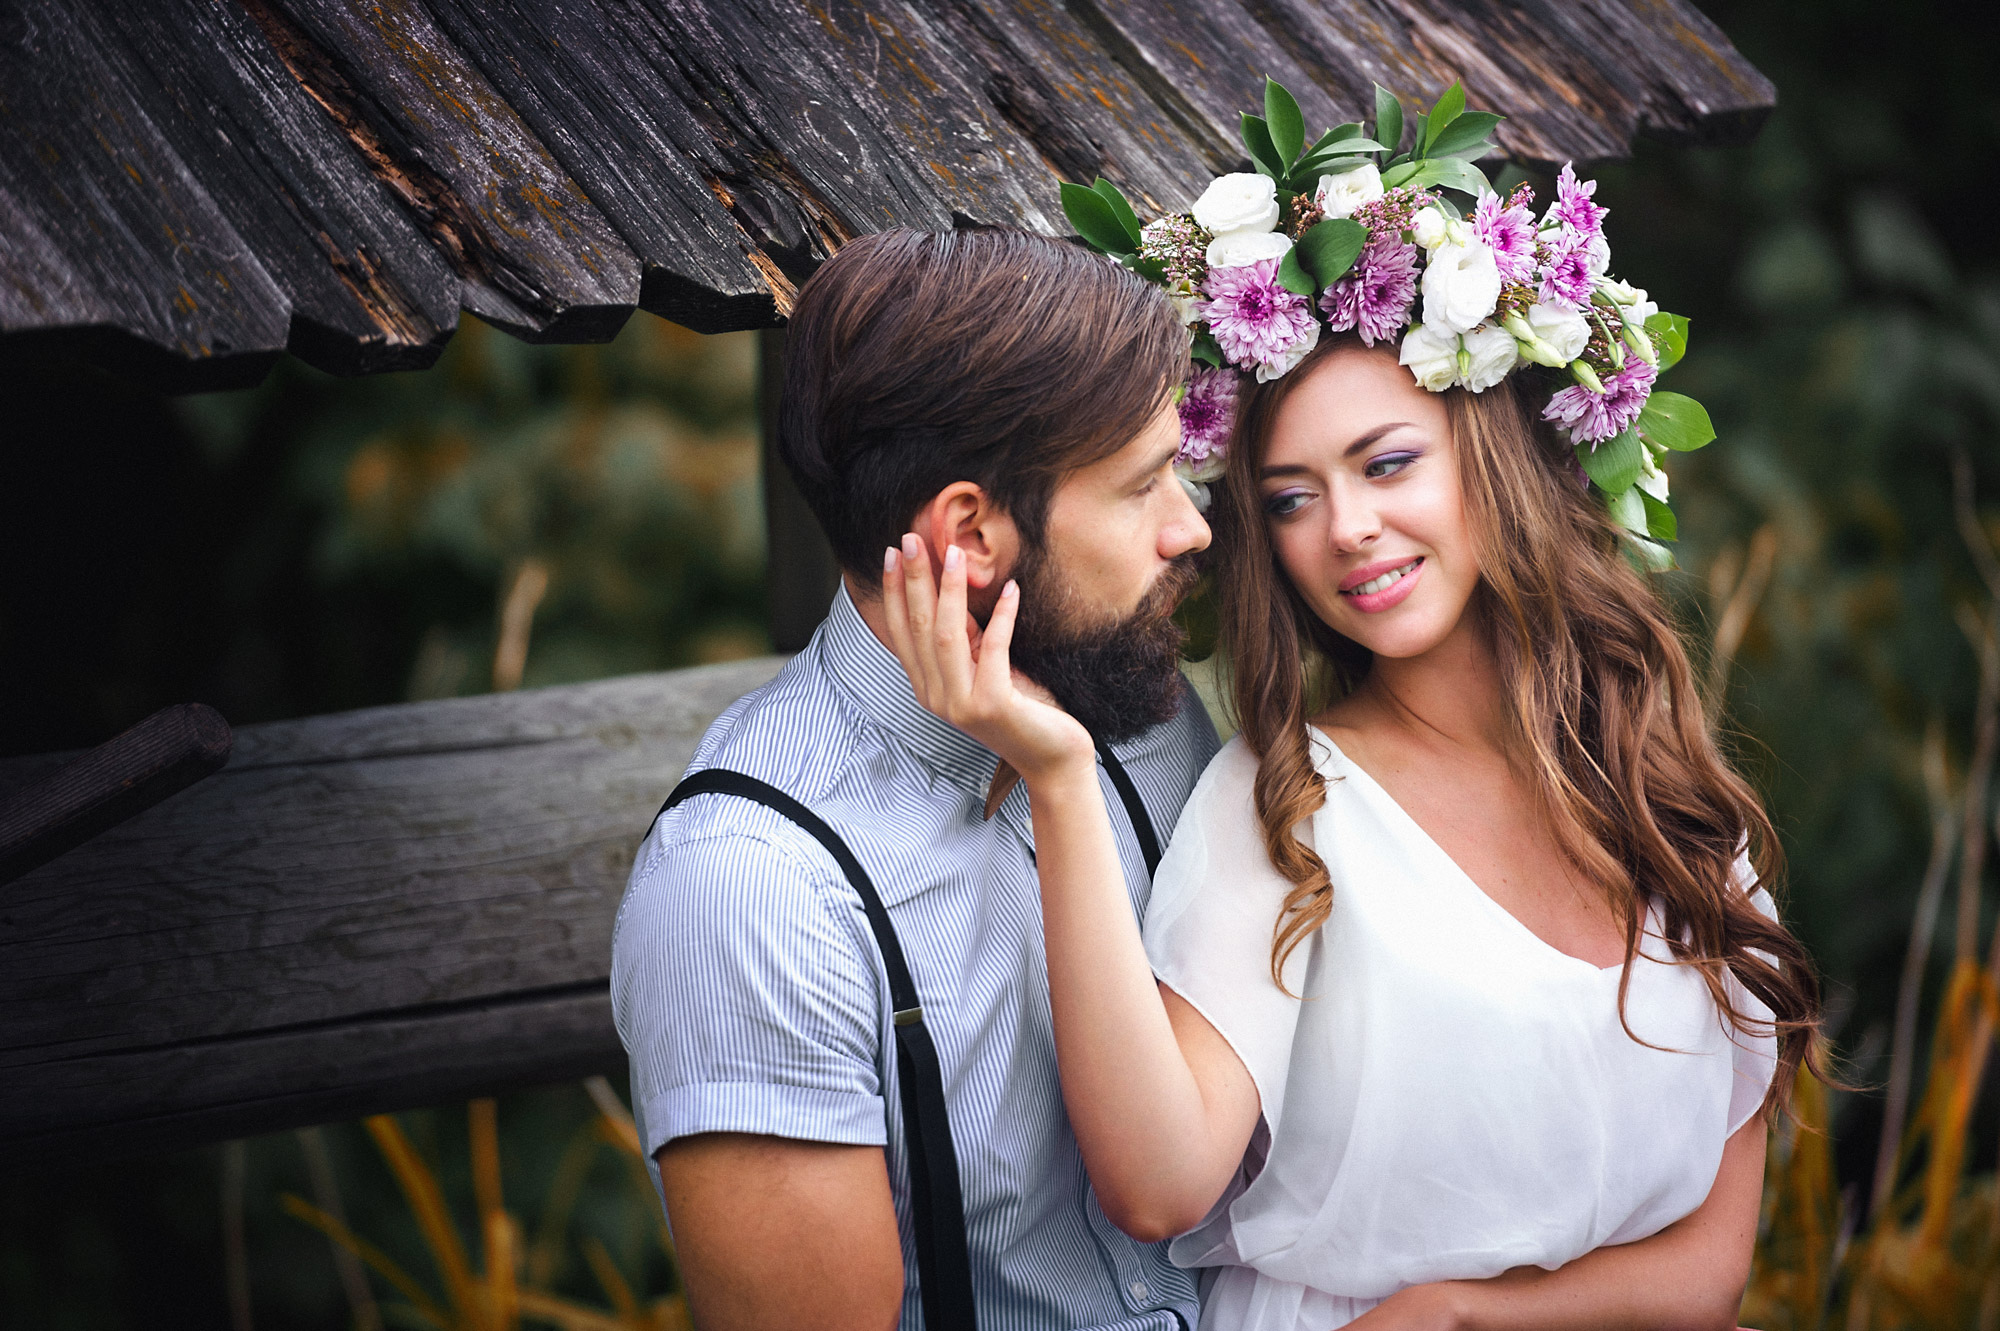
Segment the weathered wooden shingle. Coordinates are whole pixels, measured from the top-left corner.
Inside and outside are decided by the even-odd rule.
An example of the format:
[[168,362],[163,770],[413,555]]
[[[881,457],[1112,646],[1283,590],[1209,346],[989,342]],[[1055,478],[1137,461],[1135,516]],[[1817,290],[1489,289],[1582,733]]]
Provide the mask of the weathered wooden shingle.
[[599,341],[639,306],[705,332],[773,325],[785,316],[799,282],[847,237],[895,224],[940,227],[959,219],[1062,231],[1055,179],[1108,175],[1149,210],[1182,207],[1210,174],[1242,166],[1234,128],[1270,73],[1291,86],[1314,124],[1367,116],[1374,81],[1422,103],[1461,77],[1473,104],[1508,114],[1496,141],[1524,162],[1622,157],[1640,132],[1692,143],[1741,139],[1769,112],[1774,90],[1686,0],[552,0],[19,0],[0,11],[0,336],[53,338],[105,363],[182,389],[254,381],[285,348],[338,373],[427,365],[466,308],[530,340]]

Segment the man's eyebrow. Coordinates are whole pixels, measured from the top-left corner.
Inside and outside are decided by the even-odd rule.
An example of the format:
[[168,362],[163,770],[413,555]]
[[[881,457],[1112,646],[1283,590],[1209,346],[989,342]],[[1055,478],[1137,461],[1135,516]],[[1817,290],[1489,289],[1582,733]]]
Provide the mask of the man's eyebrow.
[[1162,450],[1134,472],[1134,480],[1141,480],[1152,475],[1173,461],[1180,448],[1180,443],[1177,439],[1173,444]]
[[[1382,424],[1361,435],[1342,450],[1342,459],[1349,458],[1371,446],[1388,434],[1400,428],[1413,428],[1413,423],[1400,421]],[[1260,472],[1260,480],[1302,474],[1311,470],[1303,465],[1264,466]]]

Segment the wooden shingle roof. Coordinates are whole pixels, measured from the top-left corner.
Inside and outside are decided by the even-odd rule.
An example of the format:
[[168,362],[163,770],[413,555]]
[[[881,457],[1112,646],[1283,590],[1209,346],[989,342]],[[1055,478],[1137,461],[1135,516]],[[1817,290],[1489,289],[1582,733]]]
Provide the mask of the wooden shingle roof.
[[109,367],[179,390],[254,382],[282,350],[344,375],[421,367],[433,361],[463,308],[532,341],[601,341],[638,307],[706,332],[772,325],[785,315],[799,282],[846,237],[898,223],[941,228],[960,218],[1065,232],[1054,183],[1105,174],[1146,208],[1183,207],[1212,174],[1241,166],[1235,124],[1268,73],[1297,92],[1309,124],[1363,117],[1375,81],[1424,104],[1459,77],[1473,105],[1509,115],[1495,138],[1513,158],[1538,163],[1623,157],[1639,132],[1685,142],[1729,142],[1751,133],[1774,102],[1773,89],[1686,0],[459,0],[16,0],[0,9],[0,341],[54,341]]

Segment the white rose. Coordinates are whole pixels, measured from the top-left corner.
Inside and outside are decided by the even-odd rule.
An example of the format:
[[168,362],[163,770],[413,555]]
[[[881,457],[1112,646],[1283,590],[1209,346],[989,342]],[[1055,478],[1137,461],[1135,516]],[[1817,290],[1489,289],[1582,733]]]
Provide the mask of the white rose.
[[1256,382],[1268,382],[1283,376],[1295,368],[1316,345],[1319,339],[1321,326],[1315,319],[1308,326],[1308,334],[1282,353],[1274,360],[1261,363],[1255,369]]
[[1524,312],[1525,321],[1533,333],[1552,348],[1563,365],[1579,356],[1588,342],[1591,332],[1590,324],[1581,313],[1558,305],[1537,302]]
[[1422,277],[1423,304],[1422,323],[1464,334],[1484,321],[1493,313],[1500,293],[1501,280],[1492,248],[1475,240],[1463,244],[1446,242],[1430,255]]
[[1365,162],[1360,166],[1342,173],[1320,177],[1314,198],[1327,218],[1348,218],[1359,207],[1383,197],[1384,189],[1378,168],[1371,162]]
[[1270,231],[1277,223],[1280,213],[1274,180],[1259,173],[1231,173],[1216,178],[1190,210],[1196,222],[1216,236],[1233,231]]
[[1292,248],[1292,240],[1281,232],[1248,229],[1220,233],[1212,240],[1204,253],[1209,269],[1243,266],[1274,258],[1280,258]]
[[1458,366],[1457,359],[1462,341],[1456,333],[1419,324],[1412,327],[1404,337],[1400,347],[1399,362],[1411,370],[1418,384],[1431,392],[1442,392],[1457,380]]
[[1517,356],[1516,344],[1512,335],[1498,325],[1483,325],[1464,335],[1462,342],[1467,361],[1465,372],[1459,381],[1471,392],[1478,393],[1498,383],[1515,368]]
[[1443,212],[1435,206],[1427,206],[1414,213],[1412,224],[1413,233],[1417,244],[1428,251],[1435,249],[1445,241],[1448,220]]

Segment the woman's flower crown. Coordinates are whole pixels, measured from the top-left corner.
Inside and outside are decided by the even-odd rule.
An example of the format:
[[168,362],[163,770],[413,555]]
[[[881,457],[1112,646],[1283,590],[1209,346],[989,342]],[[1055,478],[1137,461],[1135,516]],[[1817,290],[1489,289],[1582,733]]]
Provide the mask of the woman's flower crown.
[[1264,117],[1242,116],[1242,141],[1257,171],[1218,176],[1188,211],[1140,223],[1121,191],[1101,177],[1091,187],[1062,183],[1063,210],[1084,241],[1165,289],[1191,330],[1197,370],[1179,402],[1184,437],[1176,468],[1199,506],[1207,507],[1207,484],[1220,477],[1241,375],[1268,382],[1294,369],[1326,331],[1355,331],[1365,344],[1395,343],[1420,386],[1437,393],[1456,385],[1478,394],[1527,364],[1566,371],[1571,383],[1555,391],[1542,412],[1573,443],[1577,465],[1652,563],[1672,562],[1656,541],[1675,539],[1675,522],[1660,461],[1668,451],[1692,451],[1715,438],[1706,411],[1686,395],[1654,391],[1655,378],[1684,354],[1689,321],[1659,310],[1643,290],[1613,279],[1596,187],[1563,166],[1552,203],[1537,221],[1525,183],[1502,198],[1472,162],[1494,150],[1488,137],[1502,116],[1464,109],[1464,90],[1456,82],[1427,113],[1411,118],[1411,148],[1399,152],[1406,116],[1396,96],[1377,86],[1373,136],[1361,121],[1337,126],[1307,146],[1300,109],[1289,91],[1267,78]]

